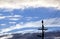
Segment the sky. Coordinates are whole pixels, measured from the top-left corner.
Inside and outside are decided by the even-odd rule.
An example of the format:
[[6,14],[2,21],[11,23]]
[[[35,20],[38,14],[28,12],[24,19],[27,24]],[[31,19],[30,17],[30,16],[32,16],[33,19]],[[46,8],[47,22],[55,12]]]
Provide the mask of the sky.
[[33,31],[34,33],[35,29],[37,33],[37,28],[40,27],[41,27],[41,21],[44,20],[44,23],[45,27],[60,27],[60,0],[0,0],[0,34],[9,33],[17,32],[15,33],[23,32],[21,33],[26,32],[32,32]]

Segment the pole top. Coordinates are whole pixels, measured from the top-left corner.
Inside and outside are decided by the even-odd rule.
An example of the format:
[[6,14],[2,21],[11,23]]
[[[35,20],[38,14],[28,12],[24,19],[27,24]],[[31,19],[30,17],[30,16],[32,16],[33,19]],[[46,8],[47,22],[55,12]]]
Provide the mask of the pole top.
[[43,19],[42,22],[43,24]]

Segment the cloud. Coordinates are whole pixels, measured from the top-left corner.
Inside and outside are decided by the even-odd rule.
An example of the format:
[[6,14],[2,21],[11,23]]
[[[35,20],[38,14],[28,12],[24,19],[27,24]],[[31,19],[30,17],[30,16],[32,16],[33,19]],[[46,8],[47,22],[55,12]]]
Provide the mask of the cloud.
[[25,20],[29,21],[33,19],[38,19],[40,17],[33,17],[29,16],[31,17],[26,17],[23,19],[27,19]]
[[19,17],[23,17],[20,15],[14,15],[10,16],[7,16],[11,18],[12,17],[14,17],[18,18]]
[[0,16],[0,20],[3,19],[7,18],[4,16]]
[[16,24],[16,22],[9,22],[9,24]]
[[[4,33],[17,29],[27,28],[26,27],[28,28],[31,27],[41,27],[42,23],[41,25],[41,20],[37,21],[32,22],[34,21],[31,22],[27,22],[23,24],[20,24],[20,23],[13,26],[11,26],[7,28],[1,29],[1,32],[0,33]],[[59,23],[60,19],[60,18],[51,18],[49,19],[44,19],[44,23],[45,27],[60,27],[60,21]],[[27,30],[28,30],[29,29],[27,29]]]
[[5,8],[0,8],[0,12],[1,10],[0,14],[2,12],[10,12],[14,9],[7,8],[9,9]]
[[51,19],[45,19],[44,22],[45,20],[45,24],[48,28],[49,26],[52,27],[60,27],[60,21],[59,23],[60,19],[60,18],[53,18]]
[[60,9],[60,0],[26,0],[28,1],[24,0],[0,0],[0,8],[17,8],[24,9],[30,7],[35,7],[33,8],[40,7],[54,7]]
[[3,19],[8,18],[10,20],[18,20],[22,18],[22,16],[20,15],[12,15],[6,16],[0,15],[0,20]]
[[28,21],[32,19],[32,17],[25,17]]
[[1,32],[0,33],[4,33],[17,29],[27,28],[26,27],[28,28],[31,27],[39,27],[36,25],[39,25],[34,23],[34,22],[28,22],[25,24],[20,25],[22,24],[16,24],[16,26],[11,26],[7,28],[1,29]]
[[[28,27],[34,27],[33,26],[32,24],[31,26],[28,24],[24,25],[18,24],[15,25],[17,26],[12,26],[8,28],[5,28],[5,31],[3,28],[0,33],[2,33],[10,31],[16,29],[20,29]],[[29,26],[28,26],[28,25],[29,25]]]
[[8,35],[6,36],[0,37],[0,39],[5,39],[12,38],[14,36],[12,35]]
[[19,20],[19,18],[11,18],[8,20]]
[[[32,30],[26,30],[14,32],[15,33],[23,33],[21,34],[30,33],[37,33],[35,32],[39,33],[39,31],[35,29],[36,30],[30,29]],[[40,32],[41,32],[41,31],[40,30]]]
[[9,16],[5,16],[10,20],[19,20],[23,17],[20,15],[13,15]]
[[0,26],[5,26],[7,24],[0,24]]
[[[11,15],[7,16],[2,15],[4,14],[0,14],[0,20],[3,19],[8,18],[10,20],[18,20],[22,18],[22,16],[20,15],[15,15],[11,13]],[[7,12],[6,11],[3,10],[3,12]],[[8,12],[9,12],[9,11],[8,10]],[[8,14],[9,13],[7,13],[7,14]]]

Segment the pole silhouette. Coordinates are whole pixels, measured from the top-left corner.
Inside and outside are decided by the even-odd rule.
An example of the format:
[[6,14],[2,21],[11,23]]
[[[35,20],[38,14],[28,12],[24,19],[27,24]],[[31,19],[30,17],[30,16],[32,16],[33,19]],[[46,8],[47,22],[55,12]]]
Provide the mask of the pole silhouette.
[[40,38],[44,39],[44,30],[48,30],[46,29],[44,29],[44,21],[42,19],[42,29],[38,29],[38,30],[42,30],[42,35],[38,35],[38,37],[42,37]]
[[42,22],[42,39],[44,39],[44,28],[43,19]]

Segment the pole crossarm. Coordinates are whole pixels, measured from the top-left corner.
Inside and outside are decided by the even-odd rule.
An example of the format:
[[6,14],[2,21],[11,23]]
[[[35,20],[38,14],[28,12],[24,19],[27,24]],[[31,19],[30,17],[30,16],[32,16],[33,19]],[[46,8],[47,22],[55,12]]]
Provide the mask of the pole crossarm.
[[[41,30],[43,29],[39,29],[37,30]],[[42,30],[46,30],[48,29],[44,29]]]

